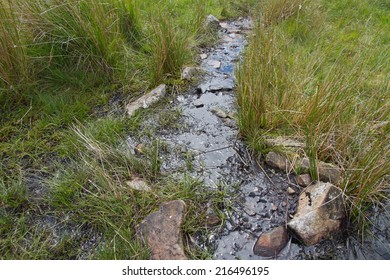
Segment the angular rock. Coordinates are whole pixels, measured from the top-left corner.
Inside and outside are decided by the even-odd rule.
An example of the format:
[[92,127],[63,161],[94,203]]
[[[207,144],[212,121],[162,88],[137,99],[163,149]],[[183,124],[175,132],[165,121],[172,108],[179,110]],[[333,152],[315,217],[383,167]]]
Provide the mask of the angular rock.
[[128,115],[131,116],[135,113],[135,111],[141,108],[147,108],[161,99],[166,93],[166,86],[164,83],[135,101],[127,105],[126,108]]
[[[325,182],[329,182],[333,184],[337,184],[341,178],[342,170],[338,167],[332,164],[323,162],[321,161],[316,161],[316,166],[319,177],[319,179]],[[310,160],[307,158],[302,158],[297,164],[297,166],[305,170],[311,169],[310,168]]]
[[312,179],[310,175],[311,174],[300,174],[302,175],[297,175],[295,178],[296,181],[298,185],[303,186],[301,187],[306,187],[310,185],[312,181]]
[[218,78],[214,78],[210,81],[203,83],[198,86],[198,89],[200,89],[202,93],[205,93],[206,91],[213,92],[225,90],[232,90],[234,86],[234,82],[233,79],[229,78],[217,77]]
[[281,170],[286,172],[290,170],[291,169],[291,165],[287,157],[283,155],[273,152],[271,152],[266,155],[266,160],[265,158],[266,163],[272,167],[277,168]]
[[128,181],[125,183],[132,189],[140,191],[151,192],[152,190],[146,182],[142,179],[138,177],[136,177],[132,179],[134,180]]
[[221,221],[219,217],[214,212],[210,212],[206,214],[206,225],[210,227],[213,227],[219,224],[220,224]]
[[279,226],[266,233],[263,233],[258,239],[253,248],[254,254],[265,257],[274,257],[278,255],[281,250],[285,247],[288,241],[288,236],[286,228],[283,226]]
[[151,251],[151,259],[156,260],[186,260],[187,258],[184,252],[181,232],[180,227],[181,227],[186,210],[186,204],[181,200],[175,200],[161,205],[159,210],[146,217],[138,227],[137,233],[140,236]]
[[204,104],[201,100],[197,99],[194,101],[193,100],[193,105],[197,108],[205,107],[204,106]]
[[211,108],[211,112],[215,115],[220,118],[223,118],[224,119],[228,117],[228,115],[222,110],[217,108],[213,108],[212,110]]
[[209,54],[202,53],[201,55],[200,53],[200,57],[202,60],[207,59],[208,55]]
[[182,80],[191,80],[193,78],[199,73],[200,69],[197,67],[185,67],[182,72],[181,76]]
[[218,19],[214,16],[210,14],[206,19],[204,25],[206,29],[214,30],[218,30],[219,26],[220,28],[220,23]]
[[316,184],[308,187],[300,194],[297,212],[294,218],[288,223],[288,227],[307,245],[313,245],[326,238],[334,232],[338,231],[345,216],[344,205],[341,190],[330,183],[319,182]]

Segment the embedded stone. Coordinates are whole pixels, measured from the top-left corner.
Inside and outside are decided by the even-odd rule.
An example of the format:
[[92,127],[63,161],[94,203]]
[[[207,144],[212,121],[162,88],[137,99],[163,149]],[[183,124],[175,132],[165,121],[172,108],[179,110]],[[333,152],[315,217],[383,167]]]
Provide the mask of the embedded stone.
[[291,165],[287,157],[283,155],[273,152],[271,152],[266,155],[266,160],[265,158],[266,163],[270,166],[281,170],[286,172],[291,169]]
[[166,85],[162,84],[148,93],[143,96],[139,98],[135,101],[127,105],[126,108],[128,116],[131,117],[138,109],[143,108],[147,108],[153,104],[159,101],[166,93]]
[[301,187],[306,187],[310,185],[312,181],[312,179],[310,175],[311,174],[303,174],[296,176],[295,179],[298,185],[303,186]]
[[345,217],[344,204],[342,197],[342,192],[339,188],[329,183],[319,182],[308,187],[302,192],[299,198],[297,212],[293,219],[289,221],[288,226],[305,245],[313,245],[328,237],[333,233],[340,229],[342,221]]
[[268,232],[262,234],[258,239],[253,248],[253,254],[265,257],[276,257],[280,252],[284,248],[288,242],[288,236],[286,228],[284,226],[280,226],[275,228]]
[[188,259],[184,251],[181,229],[186,210],[186,204],[181,200],[177,200],[168,202],[161,205],[158,211],[151,214],[144,219],[138,227],[137,232],[138,236],[140,236],[151,252],[151,259],[156,260],[184,260]]

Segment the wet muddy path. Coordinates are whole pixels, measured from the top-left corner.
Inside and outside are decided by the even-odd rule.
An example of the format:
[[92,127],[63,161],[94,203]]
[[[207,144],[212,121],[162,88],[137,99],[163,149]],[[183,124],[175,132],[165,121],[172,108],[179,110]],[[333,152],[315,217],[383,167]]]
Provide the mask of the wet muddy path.
[[[214,250],[214,259],[265,259],[253,254],[253,247],[257,239],[261,234],[281,225],[285,225],[290,216],[294,214],[300,190],[296,185],[294,179],[259,164],[239,138],[238,129],[235,118],[237,109],[234,86],[235,82],[234,71],[235,64],[239,60],[246,43],[246,38],[250,32],[251,22],[246,19],[222,23],[220,33],[221,38],[217,46],[203,51],[200,67],[204,73],[193,89],[176,95],[170,106],[181,111],[183,127],[177,130],[160,130],[157,137],[174,148],[164,159],[161,167],[163,172],[170,174],[184,165],[191,165],[190,174],[202,180],[206,188],[219,188],[223,185],[231,188],[234,195],[229,209],[225,209],[226,221],[222,226],[210,231],[203,239],[208,241],[204,245]],[[287,245],[276,258],[281,259],[370,259],[390,258],[389,247],[389,215],[381,214],[383,221],[377,225],[380,229],[376,239],[362,249],[357,239],[342,233],[330,240],[324,241],[315,246],[305,247],[291,237]],[[290,195],[287,190],[291,186],[296,192]],[[129,137],[129,145],[137,144]],[[183,174],[178,171],[177,176]]]

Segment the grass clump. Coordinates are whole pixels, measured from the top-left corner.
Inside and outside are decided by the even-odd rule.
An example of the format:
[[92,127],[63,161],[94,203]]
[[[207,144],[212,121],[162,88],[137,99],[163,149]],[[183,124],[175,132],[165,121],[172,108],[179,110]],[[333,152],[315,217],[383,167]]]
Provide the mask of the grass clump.
[[347,4],[336,1],[316,1],[302,3],[292,1],[271,1],[264,4],[258,27],[238,71],[238,101],[240,108],[240,125],[242,134],[257,148],[262,149],[261,140],[268,135],[285,135],[306,139],[306,153],[310,158],[334,163],[343,169],[344,175],[340,186],[344,191],[351,207],[351,218],[363,226],[365,219],[366,211],[370,205],[388,198],[390,162],[389,147],[390,108],[389,91],[389,58],[385,54],[389,51],[388,36],[385,26],[389,19],[385,8],[370,1],[351,1]]

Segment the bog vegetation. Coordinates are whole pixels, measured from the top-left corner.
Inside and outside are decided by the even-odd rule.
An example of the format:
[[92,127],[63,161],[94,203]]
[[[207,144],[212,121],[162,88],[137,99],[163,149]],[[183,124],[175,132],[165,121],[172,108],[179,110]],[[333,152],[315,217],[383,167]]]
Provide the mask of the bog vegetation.
[[[141,121],[154,110],[146,110],[129,119],[123,117],[123,111],[114,109],[164,81],[172,89],[182,86],[179,76],[183,65],[195,63],[196,48],[214,43],[217,35],[203,27],[207,14],[228,18],[251,14],[259,20],[243,60],[237,71],[238,85],[239,120],[242,134],[253,149],[262,152],[262,139],[266,134],[303,137],[307,143],[306,153],[311,157],[333,162],[344,169],[345,176],[341,186],[350,202],[352,217],[363,222],[366,207],[386,196],[389,183],[389,44],[389,4],[386,0],[314,1],[280,0],[264,1],[240,0],[0,0],[0,252],[3,259],[147,259],[149,254],[134,237],[135,227],[146,215],[157,209],[161,202],[178,198],[185,200],[189,208],[184,228],[186,236],[204,230],[205,205],[211,199],[216,212],[219,204],[229,205],[223,185],[215,191],[201,189],[202,183],[187,176],[180,180],[160,176],[159,154],[164,147],[158,140],[145,149],[143,158],[136,157],[123,148],[127,134],[154,134],[140,125]],[[129,189],[125,184],[136,175],[155,185],[155,193],[143,193]],[[187,253],[193,258],[211,258],[211,253],[199,248],[186,247]],[[178,125],[178,114],[168,112],[163,125]]]
[[[333,0],[321,1],[277,0],[273,1],[262,1],[260,20],[238,71],[238,101],[240,108],[240,124],[242,132],[254,150],[265,152],[264,138],[280,135],[301,139],[306,143],[305,153],[309,158],[333,163],[343,169],[343,179],[340,186],[343,190],[351,211],[351,217],[361,225],[365,225],[366,211],[372,203],[379,203],[388,197],[390,180],[390,81],[389,33],[387,29],[390,18],[388,1],[377,1],[359,0],[341,1]],[[316,176],[314,168],[311,175]]]

